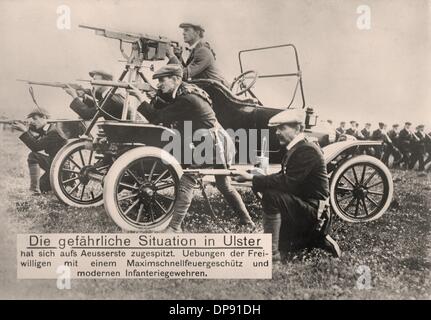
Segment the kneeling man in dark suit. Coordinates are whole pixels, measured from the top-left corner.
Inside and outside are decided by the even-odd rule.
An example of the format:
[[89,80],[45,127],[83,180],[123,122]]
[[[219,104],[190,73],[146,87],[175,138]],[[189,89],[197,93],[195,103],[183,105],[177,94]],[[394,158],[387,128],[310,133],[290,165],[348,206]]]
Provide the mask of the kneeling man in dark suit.
[[276,115],[269,120],[268,127],[277,127],[276,133],[282,146],[286,146],[287,150],[282,160],[282,167],[280,172],[269,175],[254,175],[247,172],[239,172],[234,179],[239,182],[252,181],[254,191],[263,193],[262,205],[264,210],[263,219],[264,233],[272,233],[272,241],[273,259],[277,261],[280,257],[279,248],[279,237],[287,238],[292,242],[301,243],[302,247],[311,248],[315,247],[324,249],[336,257],[341,257],[340,246],[327,234],[330,216],[328,207],[329,189],[329,182],[325,162],[320,148],[315,144],[307,141],[303,133],[305,117],[305,111],[297,109],[288,109]]
[[[28,165],[30,176],[30,190],[33,195],[38,195],[42,192],[47,192],[51,190],[49,175],[52,161],[57,153],[66,143],[67,139],[63,132],[58,128],[56,123],[48,123],[49,115],[47,111],[39,108],[32,111],[27,117],[30,123],[29,126],[21,122],[15,122],[12,127],[19,131],[24,132],[18,137],[31,151],[28,156]],[[44,174],[40,177],[40,169],[44,170]]]

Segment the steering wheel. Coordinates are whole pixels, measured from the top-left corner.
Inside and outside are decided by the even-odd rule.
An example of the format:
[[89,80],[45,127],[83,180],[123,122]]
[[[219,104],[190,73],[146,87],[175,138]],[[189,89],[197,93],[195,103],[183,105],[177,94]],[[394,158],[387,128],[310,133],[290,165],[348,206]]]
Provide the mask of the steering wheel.
[[237,95],[241,95],[245,93],[251,89],[256,82],[258,78],[258,74],[257,72],[253,70],[249,70],[249,71],[244,72],[234,79],[232,84],[230,90]]

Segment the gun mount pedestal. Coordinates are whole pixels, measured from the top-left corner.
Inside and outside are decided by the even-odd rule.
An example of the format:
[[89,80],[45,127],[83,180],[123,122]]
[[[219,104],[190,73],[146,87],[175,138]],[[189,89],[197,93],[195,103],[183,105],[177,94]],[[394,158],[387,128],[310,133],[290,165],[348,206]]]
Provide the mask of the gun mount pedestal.
[[[123,47],[124,39],[120,39],[120,50],[123,56],[127,61],[124,69],[116,83],[104,84],[112,87],[100,104],[96,101],[99,110],[93,118],[84,135],[88,135],[103,112],[103,108],[107,101],[113,96],[120,86],[120,84],[131,84],[140,87],[140,84],[146,84],[148,88],[147,90],[156,90],[150,83],[145,75],[141,71],[144,61],[147,61],[146,57],[143,52],[142,44],[139,39],[132,43],[131,52],[129,55],[126,54]],[[131,100],[130,94],[126,92],[122,113],[122,118],[117,120],[126,121],[128,113],[131,108]],[[131,120],[136,120],[136,108],[133,108],[134,112],[132,115]],[[125,42],[131,42],[130,40]]]
[[[132,52],[128,57],[125,53],[122,45],[123,43],[120,39],[120,49],[123,55],[127,60],[126,70],[128,68],[127,78],[127,82],[132,84],[139,83],[141,80],[145,83],[149,83],[148,79],[145,76],[140,70],[143,65],[144,60],[144,56],[142,53],[141,43],[138,41],[132,44]],[[127,114],[131,108],[130,101],[130,96],[128,92],[126,92],[126,96],[123,108],[122,119],[123,120],[127,119]],[[136,107],[132,116],[133,120],[137,119],[136,118]]]

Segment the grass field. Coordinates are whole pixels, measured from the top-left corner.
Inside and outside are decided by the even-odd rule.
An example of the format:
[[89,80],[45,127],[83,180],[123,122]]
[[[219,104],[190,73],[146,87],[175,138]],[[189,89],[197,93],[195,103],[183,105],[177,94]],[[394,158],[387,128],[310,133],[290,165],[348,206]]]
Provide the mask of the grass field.
[[[18,139],[16,133],[0,132],[0,172],[1,176],[0,193],[1,208],[0,217],[0,260],[2,264],[0,271],[0,298],[51,299],[73,298],[82,299],[104,298],[129,299],[431,299],[431,227],[431,183],[429,175],[419,175],[415,172],[393,171],[396,196],[400,207],[389,211],[379,220],[364,224],[350,224],[337,220],[334,225],[333,237],[338,241],[344,254],[341,259],[333,259],[323,252],[316,250],[308,253],[300,252],[274,268],[272,280],[79,280],[73,280],[71,290],[57,290],[56,280],[16,280],[16,233],[74,233],[121,232],[104,212],[103,207],[90,209],[79,209],[63,206],[52,194],[38,197],[31,196],[28,192],[28,177],[26,159],[28,151]],[[194,201],[185,225],[186,230],[192,232],[222,232],[205,210],[202,196],[198,195]],[[237,222],[217,192],[211,192],[212,203],[226,229],[234,231]],[[250,190],[240,190],[245,202],[261,232],[261,207]],[[356,269],[361,265],[369,266],[371,273],[371,289],[357,289],[356,282],[359,276]]]

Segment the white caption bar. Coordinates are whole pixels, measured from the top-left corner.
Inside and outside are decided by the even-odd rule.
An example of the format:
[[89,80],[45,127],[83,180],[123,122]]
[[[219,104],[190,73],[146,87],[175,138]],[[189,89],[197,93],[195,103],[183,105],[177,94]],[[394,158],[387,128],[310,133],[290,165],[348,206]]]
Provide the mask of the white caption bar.
[[17,234],[17,278],[22,279],[56,279],[66,269],[70,278],[78,279],[99,278],[161,278],[234,279],[268,279],[272,277],[272,267],[271,234],[140,234]]

